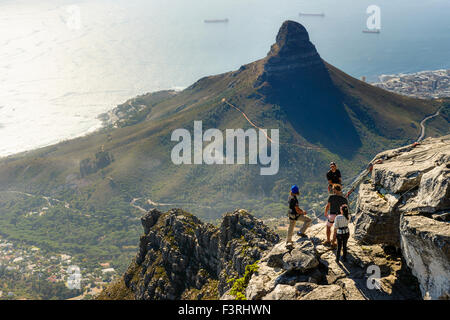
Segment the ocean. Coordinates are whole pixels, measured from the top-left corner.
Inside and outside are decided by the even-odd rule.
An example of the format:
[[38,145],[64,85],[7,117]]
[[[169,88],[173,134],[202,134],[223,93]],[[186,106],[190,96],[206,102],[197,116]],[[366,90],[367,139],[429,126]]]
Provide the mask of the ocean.
[[[450,68],[450,1],[446,0],[356,0],[189,0],[71,0],[36,0],[20,1],[0,0],[0,157],[73,138],[98,129],[101,125],[97,116],[130,98],[143,93],[170,88],[184,88],[204,76],[235,70],[242,65],[264,57],[268,52],[283,21],[289,19],[302,23],[307,29],[322,58],[356,78],[365,76],[368,81],[376,81],[378,75]],[[380,7],[380,34],[363,33],[369,14],[365,11],[370,4]],[[204,23],[205,19],[226,19],[228,23]],[[298,15],[301,13],[324,13],[323,17]]]

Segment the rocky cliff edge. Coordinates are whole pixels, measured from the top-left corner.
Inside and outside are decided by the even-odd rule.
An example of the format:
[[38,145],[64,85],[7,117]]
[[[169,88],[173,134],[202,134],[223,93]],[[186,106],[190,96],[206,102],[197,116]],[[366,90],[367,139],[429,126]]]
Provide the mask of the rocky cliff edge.
[[217,227],[201,221],[193,215],[180,209],[173,209],[165,213],[153,209],[141,218],[144,232],[140,239],[139,252],[120,281],[104,290],[100,295],[99,299],[217,299],[229,289],[231,284],[228,280],[244,276],[246,266],[253,264],[260,259],[263,253],[279,241],[279,237],[274,233],[258,219],[249,214],[244,210],[238,210],[224,215],[221,225]]

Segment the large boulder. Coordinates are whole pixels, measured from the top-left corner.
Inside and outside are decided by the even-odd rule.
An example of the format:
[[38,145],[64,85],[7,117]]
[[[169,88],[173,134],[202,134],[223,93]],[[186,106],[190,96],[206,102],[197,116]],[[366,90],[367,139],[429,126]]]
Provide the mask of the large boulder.
[[359,190],[355,223],[355,237],[361,244],[375,244],[392,245],[402,250],[402,254],[407,264],[420,283],[420,289],[424,298],[435,299],[449,299],[450,275],[450,255],[448,246],[450,235],[449,219],[450,215],[450,135],[439,138],[428,138],[418,145],[383,152],[374,159],[382,159],[383,163],[374,165],[371,181],[362,184]]
[[440,138],[428,138],[418,145],[383,152],[376,156],[375,159],[383,159],[382,163],[374,165],[371,180],[361,184],[359,191],[356,212],[356,220],[355,236],[361,243],[372,244],[378,243],[400,247],[400,238],[399,227],[401,214],[410,212],[437,213],[450,208],[450,135]]
[[428,299],[450,299],[450,224],[447,222],[442,222],[420,215],[402,215],[400,231],[401,237],[401,245],[404,257],[406,262],[411,269],[414,275],[418,278],[423,296]]
[[299,282],[307,282],[312,279],[313,274],[310,272],[317,268],[319,263],[314,245],[309,239],[298,239],[293,245],[286,246],[285,242],[281,242],[276,245],[270,250],[265,253],[260,262],[259,267],[250,280],[246,290],[246,295],[248,299],[261,299],[269,294],[279,285],[293,285]]
[[445,163],[444,163],[423,174],[417,193],[418,194],[399,209],[403,212],[407,212],[415,210],[422,212],[426,212],[433,213],[450,208],[450,161]]
[[355,230],[355,239],[359,240],[362,243],[370,244],[383,243],[398,246],[400,238],[398,229],[400,214],[395,209],[395,203],[389,202],[379,194],[374,185],[368,182],[360,185],[356,209]]
[[297,271],[303,273],[308,271],[318,266],[319,262],[317,258],[317,253],[314,246],[312,242],[308,240],[309,241],[302,241],[300,245],[290,251],[287,251],[283,256],[283,269],[290,271]]

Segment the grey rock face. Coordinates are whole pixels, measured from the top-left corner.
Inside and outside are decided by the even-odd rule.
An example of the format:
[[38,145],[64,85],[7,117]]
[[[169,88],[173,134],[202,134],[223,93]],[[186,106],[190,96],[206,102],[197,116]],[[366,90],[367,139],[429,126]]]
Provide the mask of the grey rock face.
[[141,223],[144,229],[144,234],[148,234],[151,228],[155,225],[162,213],[158,210],[156,209],[151,209],[149,212],[142,217],[141,218]]
[[223,222],[219,228],[204,223],[194,216],[179,209],[173,209],[165,213],[153,209],[143,216],[141,220],[144,230],[144,235],[140,238],[139,252],[124,276],[125,286],[133,291],[136,299],[179,299],[190,290],[211,291],[211,279],[218,284],[214,287],[217,292],[210,293],[218,297],[222,295],[229,289],[228,279],[232,277],[242,277],[246,266],[261,258],[263,251],[271,247],[280,239],[260,221],[243,210],[239,210],[224,215]]
[[357,204],[355,226],[355,239],[357,239],[361,242],[370,244],[379,243],[383,243],[391,245],[398,246],[400,239],[398,226],[399,224],[400,213],[395,210],[396,203],[393,204],[380,197],[373,185],[369,183],[362,183],[360,187]]
[[301,245],[289,252],[286,252],[283,256],[283,268],[287,271],[298,271],[303,273],[314,268],[318,266],[319,263],[316,257],[317,254],[315,250],[314,246],[311,241],[307,240],[308,241],[303,241]]
[[450,161],[445,163],[444,163],[423,174],[416,197],[412,199],[406,205],[402,207],[402,211],[404,212],[412,210],[418,210],[421,212],[427,212],[432,213],[448,209],[450,208]]
[[280,268],[273,268],[268,266],[267,263],[268,262],[260,261],[258,271],[253,275],[247,287],[246,291],[246,295],[247,299],[253,300],[257,300],[261,299],[272,291],[277,284],[276,281],[278,277],[284,273],[284,270]]
[[402,215],[401,220],[401,237],[402,251],[406,262],[411,269],[414,275],[418,278],[423,296],[428,299],[450,299],[450,224],[418,215]]
[[372,181],[361,185],[359,192],[356,217],[355,238],[361,243],[375,243],[393,245],[402,249],[403,257],[420,283],[420,287],[423,297],[428,299],[449,299],[450,259],[448,244],[450,236],[449,216],[450,208],[450,135],[439,138],[428,138],[416,147],[402,148],[381,153],[374,159],[384,159],[383,163],[375,165],[373,170]]
[[416,147],[401,148],[381,153],[374,159],[385,159],[382,164],[375,164],[372,175],[372,182],[360,185],[356,213],[356,221],[355,236],[361,243],[382,243],[400,247],[400,235],[399,230],[400,214],[409,212],[436,213],[450,208],[450,135],[440,138],[428,138]]

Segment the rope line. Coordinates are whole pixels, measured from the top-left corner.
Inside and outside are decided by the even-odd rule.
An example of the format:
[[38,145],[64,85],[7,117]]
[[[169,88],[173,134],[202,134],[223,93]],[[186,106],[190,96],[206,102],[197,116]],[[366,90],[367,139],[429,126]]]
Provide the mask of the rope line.
[[268,140],[272,142],[273,143],[272,139],[270,138],[264,130],[264,129],[258,126],[252,122],[244,112],[237,107],[230,103],[224,98],[223,97],[222,102],[223,102],[240,112],[242,113],[242,114],[245,118],[253,127],[258,129],[261,130]]

